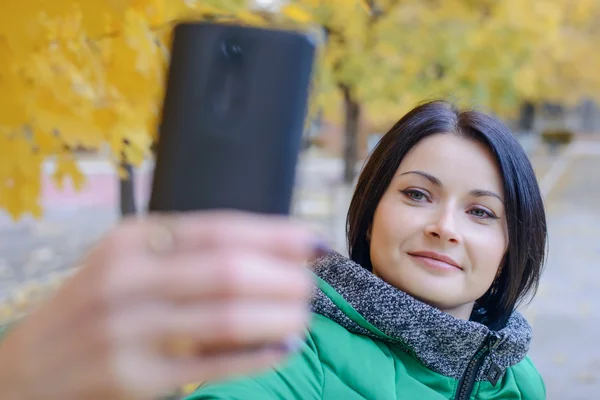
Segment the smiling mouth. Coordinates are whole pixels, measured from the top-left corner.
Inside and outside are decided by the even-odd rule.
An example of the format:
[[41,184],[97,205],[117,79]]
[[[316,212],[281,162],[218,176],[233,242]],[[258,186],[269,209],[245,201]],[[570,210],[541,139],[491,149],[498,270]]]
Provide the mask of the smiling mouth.
[[435,253],[427,252],[419,252],[415,253],[408,253],[410,256],[428,267],[437,269],[450,270],[462,270],[462,268],[453,260],[449,257]]

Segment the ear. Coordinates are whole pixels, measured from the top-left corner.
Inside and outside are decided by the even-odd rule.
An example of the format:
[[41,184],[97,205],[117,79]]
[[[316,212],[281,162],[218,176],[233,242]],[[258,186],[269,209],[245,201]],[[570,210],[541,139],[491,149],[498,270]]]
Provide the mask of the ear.
[[371,241],[371,224],[367,230],[366,235],[367,242],[370,243]]

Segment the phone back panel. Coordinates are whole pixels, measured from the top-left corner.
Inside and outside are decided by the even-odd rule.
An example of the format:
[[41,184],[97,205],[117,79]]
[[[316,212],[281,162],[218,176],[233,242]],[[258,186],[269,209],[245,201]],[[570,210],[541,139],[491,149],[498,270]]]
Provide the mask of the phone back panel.
[[174,33],[171,59],[159,133],[155,170],[149,207],[150,211],[183,211],[213,209],[232,209],[271,214],[289,214],[297,160],[301,146],[315,46],[307,36],[299,33],[250,27],[204,23],[186,23],[177,26]]

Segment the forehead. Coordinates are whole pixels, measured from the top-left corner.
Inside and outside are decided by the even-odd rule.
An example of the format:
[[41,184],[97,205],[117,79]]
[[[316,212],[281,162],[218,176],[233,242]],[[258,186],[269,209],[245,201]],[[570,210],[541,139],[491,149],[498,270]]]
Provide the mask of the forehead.
[[484,144],[478,141],[453,134],[446,133],[432,135],[423,139],[412,148],[403,159],[398,170],[400,174],[405,172],[418,170],[434,175],[445,185],[451,184],[464,186],[468,186],[468,190],[475,188],[478,189],[493,190],[502,194],[502,178],[495,158],[490,149]]

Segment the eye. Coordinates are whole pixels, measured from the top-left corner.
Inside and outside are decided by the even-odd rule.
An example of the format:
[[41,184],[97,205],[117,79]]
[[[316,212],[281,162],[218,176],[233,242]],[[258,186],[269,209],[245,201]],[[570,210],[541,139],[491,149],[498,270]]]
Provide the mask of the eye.
[[498,219],[498,217],[492,212],[482,208],[475,208],[468,211],[469,213],[477,218],[482,219]]
[[408,189],[401,192],[410,199],[417,202],[422,202],[423,200],[427,200],[427,194],[419,190],[413,189]]

